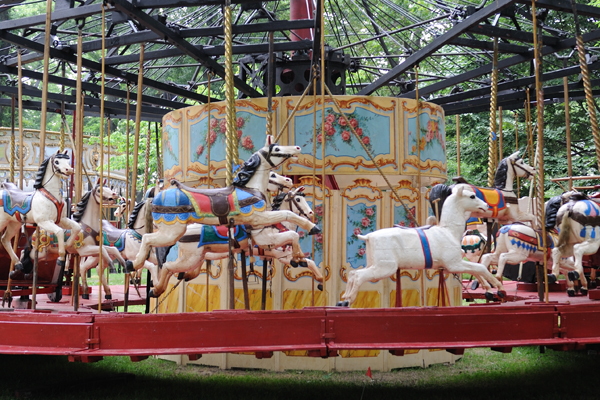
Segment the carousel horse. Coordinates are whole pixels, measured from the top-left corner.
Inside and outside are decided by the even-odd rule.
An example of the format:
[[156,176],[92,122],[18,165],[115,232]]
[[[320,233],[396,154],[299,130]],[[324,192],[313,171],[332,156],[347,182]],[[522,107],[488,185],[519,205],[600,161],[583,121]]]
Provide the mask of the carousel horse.
[[555,282],[559,271],[555,269],[561,259],[572,256],[574,260],[574,265],[572,270],[568,272],[569,281],[581,280],[580,292],[585,295],[588,291],[587,280],[584,274],[582,262],[583,256],[596,253],[600,245],[600,205],[583,194],[571,192],[567,192],[563,197],[563,201],[567,200],[560,208],[557,213],[556,222],[559,227],[558,242],[552,251],[553,272],[548,277],[550,282]]
[[482,234],[477,230],[466,230],[461,240],[461,247],[464,253],[464,255],[469,261],[477,263],[480,262],[482,253],[486,246],[486,240]]
[[[180,240],[178,246],[178,257],[176,261],[164,263],[159,282],[151,290],[150,295],[156,297],[163,293],[171,276],[176,273],[180,273],[179,278],[188,281],[200,275],[202,263],[206,260],[220,260],[229,258],[228,227],[224,226],[217,227],[198,224],[191,224]],[[253,244],[264,251],[263,256],[257,251],[259,258],[274,258],[285,264],[291,264],[292,256],[292,251],[287,245],[297,239],[296,226],[289,222],[285,222],[275,225],[258,229],[251,229],[249,233],[243,226],[236,226],[231,234],[239,244],[239,248],[234,249],[235,253],[249,250],[248,236],[252,237]],[[291,211],[306,218],[312,218],[313,212],[306,200],[303,192],[304,188],[300,187],[287,193],[281,193],[275,198],[272,206],[273,210],[286,210]],[[317,281],[322,282],[323,277],[313,260],[307,259],[307,266],[314,274]]]
[[[72,215],[72,219],[81,225],[81,230],[83,234],[83,244],[86,246],[92,246],[99,247],[99,227],[100,203],[114,204],[119,197],[118,194],[108,188],[100,186],[98,181],[92,190],[83,195],[76,207],[76,212]],[[103,252],[103,265],[98,273],[105,291],[105,299],[112,299],[111,292],[104,273],[104,268],[111,265],[104,262],[105,257],[104,248],[114,258],[118,259],[121,264],[127,267],[132,265],[124,260],[118,250],[108,245],[105,239],[102,246]],[[98,250],[95,253],[91,254],[81,263],[80,267],[82,282],[82,296],[85,300],[89,298],[88,288],[86,274],[87,270],[98,265]],[[103,220],[103,236],[106,238],[107,233],[104,229],[105,225]]]
[[[84,298],[89,298],[85,273],[89,269],[98,263],[99,246],[84,240],[84,233],[80,231],[76,240],[72,246],[66,246],[67,252],[71,254],[78,254],[82,259],[80,266],[82,278]],[[42,260],[46,259],[57,253],[58,240],[55,234],[49,234],[45,230],[40,229],[39,241],[35,234],[32,237],[33,247],[29,246],[24,249],[21,259],[25,271],[30,271],[33,266],[32,261],[34,256],[35,246],[38,246],[38,258]],[[101,198],[104,205],[112,205],[118,196],[114,191],[107,187],[102,187],[98,185],[84,196],[89,198],[91,193],[93,198],[99,203]],[[103,268],[113,268],[113,264],[112,260],[116,259],[125,266],[126,262],[121,256],[119,252],[115,249],[103,245],[102,250]],[[99,218],[99,207],[86,207],[91,202],[80,203],[77,206],[77,210],[84,214],[91,214],[88,218],[95,219]],[[102,282],[107,298],[111,299],[111,290],[103,276]],[[65,230],[65,241],[71,236],[71,231]],[[91,260],[95,258],[95,263]],[[25,275],[26,280],[29,277]]]
[[[59,257],[57,264],[64,268],[65,264],[66,247],[72,246],[76,239],[81,229],[79,225],[66,217],[65,203],[63,199],[61,187],[63,179],[73,175],[73,170],[67,150],[62,153],[58,151],[42,162],[38,171],[34,185],[35,192],[26,192],[19,189],[12,183],[4,183],[0,188],[3,211],[0,215],[0,232],[3,232],[1,240],[2,244],[15,264],[15,269],[10,277],[18,280],[23,273],[23,266],[19,258],[13,250],[11,243],[12,238],[17,234],[22,224],[29,223],[35,223],[42,229],[57,236]],[[71,235],[65,244],[64,229],[71,229]]]
[[[479,218],[497,219],[501,223],[524,222],[529,221],[533,223],[536,217],[530,213],[521,211],[518,205],[518,199],[513,189],[513,185],[515,177],[531,177],[536,171],[530,166],[524,163],[518,151],[500,161],[495,175],[494,184],[494,188],[481,188],[465,183],[463,179],[457,179],[461,182],[450,186],[452,187],[463,187],[469,190],[474,191],[478,198],[485,201],[488,205],[487,211],[477,211],[471,214],[472,217]],[[430,201],[432,208],[440,207],[439,215],[441,214],[445,197],[443,196],[449,192],[445,190],[446,185],[442,184],[438,184],[431,189],[430,196]]]
[[[311,221],[286,210],[274,211],[267,211],[265,196],[267,189],[270,172],[290,159],[294,159],[301,151],[300,146],[281,146],[272,142],[272,136],[267,136],[266,145],[255,153],[239,168],[232,186],[220,189],[195,189],[187,187],[175,180],[170,181],[173,187],[162,191],[153,199],[152,210],[154,224],[157,228],[154,233],[145,234],[142,239],[140,250],[134,262],[134,268],[139,269],[152,247],[162,247],[174,245],[185,233],[188,224],[199,223],[206,225],[249,225],[257,228],[290,221],[309,231],[310,235],[319,233],[320,229]],[[306,266],[303,252],[298,241],[292,243],[293,251],[292,264],[297,263]]]
[[[497,269],[496,278],[501,278],[506,264],[519,264],[526,261],[543,262],[544,252],[543,245],[550,251],[553,249],[558,241],[558,231],[556,228],[556,221],[557,213],[561,205],[562,200],[561,196],[555,196],[546,203],[545,214],[546,240],[542,240],[542,234],[541,230],[536,230],[524,224],[512,224],[502,226],[498,232],[496,242],[496,247],[494,252],[483,256],[481,262],[484,266],[497,265]],[[572,262],[568,259],[562,259],[559,265],[553,265],[553,270],[557,277],[559,268],[565,270],[573,270],[574,266]],[[571,280],[568,281],[569,286],[568,291],[569,296],[574,296],[575,292],[573,288],[573,284]]]
[[356,299],[360,286],[367,281],[377,281],[394,275],[398,269],[418,269],[443,268],[449,273],[456,274],[467,273],[476,277],[486,289],[486,299],[494,299],[489,282],[498,290],[498,297],[505,297],[502,285],[483,265],[464,260],[460,242],[469,213],[487,210],[488,204],[477,197],[475,193],[463,186],[452,189],[452,194],[448,195],[444,203],[439,224],[431,227],[408,228],[398,227],[377,230],[366,235],[358,235],[359,239],[366,240],[367,268],[349,271],[346,289],[343,298],[344,302],[338,302],[337,306],[350,306]]

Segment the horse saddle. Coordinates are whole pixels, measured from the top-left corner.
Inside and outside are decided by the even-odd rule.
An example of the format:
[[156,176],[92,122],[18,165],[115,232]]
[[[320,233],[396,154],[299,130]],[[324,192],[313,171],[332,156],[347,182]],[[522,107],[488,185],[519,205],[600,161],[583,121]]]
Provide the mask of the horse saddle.
[[116,247],[119,251],[123,250],[125,243],[124,237],[127,231],[128,230],[116,228],[113,224],[105,220],[102,220],[103,241],[103,245],[107,245],[112,247]]
[[[456,177],[453,177],[452,180],[458,184],[466,184],[471,186],[474,187],[474,185],[471,185],[464,177],[460,176]],[[513,204],[518,204],[518,199],[515,195],[515,197],[510,196],[506,196],[502,195],[503,199],[506,203]],[[493,188],[479,188],[484,190],[485,191],[499,191],[501,194],[502,190],[501,189]]]
[[4,182],[2,185],[3,190],[2,199],[1,199],[4,210],[8,215],[12,216],[18,213],[17,218],[19,218],[19,214],[27,214],[31,209],[31,201],[35,192],[21,190],[17,186],[10,182]]
[[[229,239],[228,226],[224,225],[214,226],[204,225],[200,234],[185,234],[179,241],[183,243],[193,243],[197,242],[199,247],[206,245],[217,244],[227,244]],[[233,233],[234,247],[240,248],[238,242],[248,238],[247,232],[244,226],[237,225],[233,227]]]
[[259,191],[254,189],[229,186],[224,188],[198,189],[189,187],[176,180],[172,180],[171,184],[193,197],[201,212],[210,213],[219,218],[220,223],[224,225],[228,223],[227,218],[233,211],[236,211],[237,207],[242,208],[255,204],[261,201],[265,201],[264,195]]

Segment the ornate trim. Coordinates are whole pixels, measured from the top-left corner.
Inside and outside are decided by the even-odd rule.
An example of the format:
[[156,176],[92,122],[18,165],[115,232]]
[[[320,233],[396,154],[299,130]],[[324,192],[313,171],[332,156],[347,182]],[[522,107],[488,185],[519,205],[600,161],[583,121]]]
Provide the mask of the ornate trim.
[[[436,169],[441,173],[447,173],[447,169],[441,161],[437,161],[429,159],[428,158],[425,162],[421,161],[420,165],[421,171],[432,171]],[[404,169],[404,172],[406,172],[406,166],[409,165],[417,169],[420,167],[417,164],[416,156],[409,156],[410,158],[407,157],[402,164],[402,168]]]
[[[400,276],[402,277],[404,276],[409,277],[410,280],[414,282],[415,282],[422,278],[423,270],[402,270],[401,268],[400,272],[401,270]],[[391,281],[396,282],[396,275],[394,274],[390,277]],[[413,277],[410,271],[415,271],[415,276]]]
[[[392,165],[396,170],[398,166],[396,158],[390,155],[379,155],[375,157],[375,164],[361,156],[353,158],[358,161],[345,161],[333,156],[326,156],[325,168],[330,168],[332,172],[343,166],[348,166],[357,170],[361,167],[372,169],[377,168],[375,166],[384,167]],[[296,162],[290,163],[289,168],[293,168],[296,165],[309,168],[311,169],[315,167],[318,169],[323,169],[323,161],[317,159],[315,163],[312,162],[313,157],[301,157]]]
[[[397,183],[399,184],[393,188],[398,192],[404,192],[409,191],[409,194],[405,195],[402,193],[400,193],[400,198],[408,200],[413,203],[419,199],[419,190],[414,188],[411,181],[403,179]],[[399,201],[393,191],[390,191],[390,196],[392,197],[392,201],[399,202]]]
[[[394,111],[396,107],[396,100],[391,99],[391,107],[384,107],[374,102],[372,97],[368,96],[361,97],[357,96],[352,96],[349,100],[336,99],[341,111],[353,109],[352,108],[353,103],[369,105],[380,111]],[[322,104],[320,97],[315,101],[308,101],[298,107],[298,111],[304,111],[308,110],[316,105],[318,106]],[[285,105],[287,111],[293,110],[295,106],[295,102],[299,101],[300,97],[286,100]],[[328,103],[333,105],[335,100],[327,99],[326,98],[325,105],[326,108]]]
[[[383,197],[382,192],[379,188],[371,185],[372,181],[369,179],[363,178],[359,178],[354,180],[354,184],[349,186],[341,192],[341,196],[349,200],[355,200],[360,198],[364,198],[371,201],[375,201],[380,199]],[[367,194],[360,193],[356,195],[352,196],[349,193],[355,189],[366,189],[371,190],[372,193],[377,195],[371,197]]]
[[[241,265],[237,265],[234,271],[234,279],[240,281],[242,280],[241,271]],[[270,267],[267,274],[268,275],[267,280],[267,281],[271,280],[275,277],[276,273],[276,268],[274,265],[271,269]],[[254,272],[251,272],[248,268],[247,272],[247,276],[254,275],[261,279],[262,281],[263,277],[263,276],[261,272],[259,272],[257,268],[254,268]],[[238,271],[239,269],[240,273],[238,275]]]
[[[308,277],[313,278],[312,272],[303,268],[301,269],[305,271],[303,271],[294,276],[295,275],[291,272],[298,269],[294,268],[289,265],[285,265],[283,271],[285,278],[292,282],[296,282],[303,277]],[[325,270],[324,280],[326,281],[330,280],[330,268],[327,266]]]
[[[177,109],[179,110],[175,110],[168,113],[163,116],[163,124],[165,124],[170,121],[176,124],[181,122],[183,118],[183,113],[181,109]],[[175,118],[175,114],[179,113],[179,118]]]

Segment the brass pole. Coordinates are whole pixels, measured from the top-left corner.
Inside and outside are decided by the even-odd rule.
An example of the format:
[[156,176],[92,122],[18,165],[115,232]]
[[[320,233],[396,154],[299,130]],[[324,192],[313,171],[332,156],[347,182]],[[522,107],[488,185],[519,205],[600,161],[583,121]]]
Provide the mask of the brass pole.
[[138,78],[136,112],[135,129],[134,146],[132,170],[131,189],[131,197],[130,212],[132,211],[135,204],[136,198],[137,174],[139,145],[139,139],[141,119],[142,97],[143,88],[144,54],[145,45],[143,42],[140,47],[140,57]]
[[[101,55],[102,59],[101,66],[101,86],[100,109],[100,154],[99,158],[100,170],[100,189],[102,194],[104,182],[104,112],[105,80],[105,6],[103,3],[102,8],[102,21],[101,25],[102,33],[102,42]],[[101,313],[102,299],[102,273],[103,259],[102,255],[103,243],[102,215],[103,211],[103,201],[100,201],[99,206],[99,236],[98,240],[99,244],[99,256],[98,267],[97,267],[99,279],[98,289],[98,312]]]
[[460,162],[461,164],[460,157],[460,117],[457,113],[455,116],[456,122],[456,131],[457,151],[457,175],[461,177],[461,173]]
[[421,196],[422,190],[421,166],[420,147],[421,149],[420,123],[420,101],[418,87],[418,66],[415,66],[415,77],[416,119],[417,143],[417,187],[418,193],[417,222],[418,220],[417,226],[421,226],[422,216],[422,194]]
[[493,65],[491,79],[491,87],[490,110],[489,124],[490,128],[488,148],[488,186],[493,187],[496,168],[496,147],[497,123],[496,119],[497,101],[498,65],[498,38],[494,37],[494,46]]
[[[327,213],[325,201],[326,197],[325,183],[326,175],[326,144],[325,121],[325,87],[326,89],[325,80],[326,75],[325,64],[325,49],[324,22],[325,18],[321,18],[320,35],[321,33],[320,64],[320,74],[322,110],[321,121],[322,149],[322,175],[321,179],[322,199],[322,239],[323,262],[323,306],[327,306],[328,302],[326,289],[328,257],[328,241],[326,240],[329,227],[327,221]],[[320,11],[321,15],[324,16],[324,0],[319,2],[321,8]]]
[[23,115],[23,107],[22,84],[22,62],[21,47],[17,48],[18,68],[18,107],[19,129],[19,187],[22,191],[24,180],[24,138]]
[[[568,77],[563,77],[564,95],[565,118],[566,136],[567,160],[569,183],[568,187],[571,191],[573,187],[572,175],[573,177],[572,166],[571,141],[570,117],[569,102]],[[565,62],[566,65],[566,59]]]
[[503,158],[503,128],[502,123],[503,125],[503,118],[502,107],[501,105],[498,109],[498,156],[496,161],[496,165],[498,164],[498,160],[502,160]]

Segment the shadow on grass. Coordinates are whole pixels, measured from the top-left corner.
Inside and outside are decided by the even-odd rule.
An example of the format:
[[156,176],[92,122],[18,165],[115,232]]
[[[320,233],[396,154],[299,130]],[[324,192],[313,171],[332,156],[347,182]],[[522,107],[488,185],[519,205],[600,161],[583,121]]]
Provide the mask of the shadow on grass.
[[437,365],[426,368],[408,368],[385,373],[373,371],[374,383],[367,378],[364,371],[328,373],[317,371],[275,373],[267,371],[223,371],[213,368],[193,366],[181,367],[166,361],[151,359],[132,364],[127,357],[112,357],[93,364],[68,363],[66,357],[48,356],[0,356],[2,371],[0,398],[63,399],[253,399],[398,399],[403,398],[430,399],[565,399],[598,398],[598,389],[594,383],[600,364],[600,357],[583,352],[562,353],[550,351],[540,355],[537,348],[520,348],[509,354],[499,354],[486,350],[469,350],[462,360],[451,366]]

